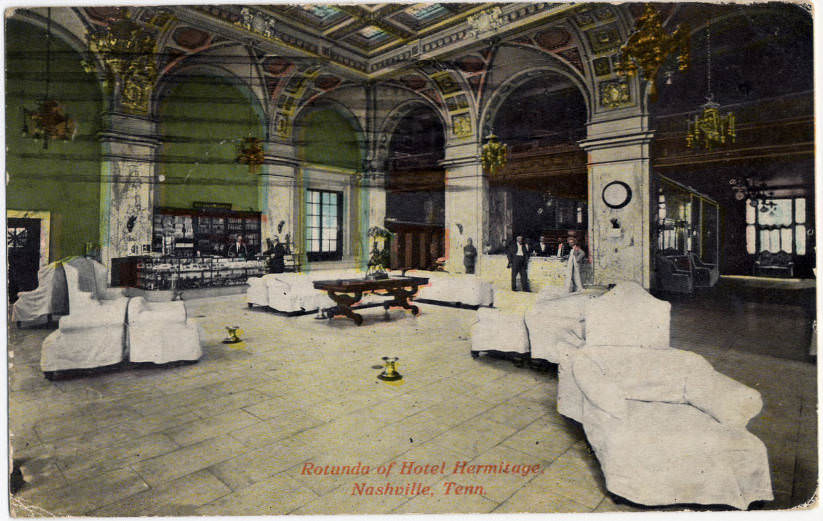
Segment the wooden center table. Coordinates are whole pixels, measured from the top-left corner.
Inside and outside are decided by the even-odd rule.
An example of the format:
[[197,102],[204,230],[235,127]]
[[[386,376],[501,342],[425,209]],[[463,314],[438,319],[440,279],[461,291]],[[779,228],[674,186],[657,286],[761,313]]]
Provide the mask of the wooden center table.
[[417,315],[419,311],[418,307],[410,304],[408,299],[416,293],[419,286],[428,284],[428,278],[420,277],[402,276],[404,277],[391,277],[384,279],[342,279],[313,281],[314,289],[326,291],[337,306],[327,311],[327,315],[330,319],[337,315],[344,315],[354,320],[358,326],[362,324],[363,317],[352,310],[352,306],[361,300],[364,293],[371,292],[378,295],[394,297],[382,304],[386,310],[392,306],[397,306],[411,310],[412,314]]

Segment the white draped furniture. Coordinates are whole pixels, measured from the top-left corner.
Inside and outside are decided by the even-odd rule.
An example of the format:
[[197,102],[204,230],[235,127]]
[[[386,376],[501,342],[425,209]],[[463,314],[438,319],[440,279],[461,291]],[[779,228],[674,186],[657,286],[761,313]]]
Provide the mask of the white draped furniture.
[[197,361],[202,355],[199,327],[194,319],[188,319],[183,302],[148,302],[142,297],[135,297],[130,300],[128,307],[127,329],[128,333],[127,339],[128,361],[133,362],[148,362],[159,364],[180,361]]
[[101,273],[97,262],[89,259],[77,258],[64,265],[69,299],[69,315],[60,318],[58,330],[52,333],[43,341],[41,351],[41,368],[48,378],[56,371],[101,367],[116,364],[123,360],[126,311],[129,297],[117,296],[118,291],[111,291],[104,285],[97,291],[98,279],[105,280],[105,267]]
[[436,304],[445,304],[457,306],[475,308],[492,306],[494,302],[494,289],[490,283],[472,274],[454,274],[432,271],[433,272],[406,271],[407,276],[420,276],[429,278],[429,285],[422,287],[414,300]]
[[68,314],[69,307],[65,273],[62,265],[70,259],[66,259],[43,266],[38,272],[38,287],[30,291],[23,291],[18,293],[18,300],[13,303],[11,320],[19,327],[44,323],[53,318]]
[[198,325],[192,319],[187,319],[184,304],[180,302],[148,303],[143,297],[128,299],[121,288],[107,288],[108,274],[103,265],[91,259],[77,258],[64,264],[69,304],[69,314],[60,318],[58,328],[43,341],[41,349],[41,368],[47,378],[52,378],[55,372],[80,369],[88,369],[115,365],[127,358],[133,362],[150,362],[161,364],[176,361],[195,361],[202,355]]
[[621,282],[608,293],[585,303],[585,346],[571,353],[559,366],[558,412],[581,423],[601,465],[609,491],[636,503],[653,506],[681,503],[722,504],[744,509],[753,501],[773,499],[766,449],[761,441],[745,429],[748,421],[760,412],[762,403],[759,393],[719,373],[700,355],[670,347],[670,304],[654,298],[635,282]]
[[587,346],[575,354],[572,369],[573,376],[584,397],[581,422],[601,466],[609,491],[636,503],[653,506],[682,503],[723,504],[745,510],[752,501],[773,499],[766,446],[746,429],[747,422],[761,411],[762,401],[758,392],[719,373],[700,355],[668,347],[658,348],[619,346]]

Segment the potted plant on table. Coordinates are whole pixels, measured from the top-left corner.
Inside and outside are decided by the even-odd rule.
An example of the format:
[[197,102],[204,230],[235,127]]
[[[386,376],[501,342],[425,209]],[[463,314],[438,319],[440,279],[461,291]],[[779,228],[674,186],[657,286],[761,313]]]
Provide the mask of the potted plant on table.
[[387,270],[389,269],[390,264],[389,241],[393,233],[384,228],[377,226],[372,226],[367,233],[370,244],[370,254],[367,266],[367,271],[366,278],[375,280],[388,278]]

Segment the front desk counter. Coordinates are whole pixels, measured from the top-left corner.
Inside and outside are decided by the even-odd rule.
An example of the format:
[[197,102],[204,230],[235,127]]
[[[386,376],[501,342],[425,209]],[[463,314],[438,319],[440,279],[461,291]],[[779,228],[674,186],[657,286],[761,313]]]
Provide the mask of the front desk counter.
[[179,290],[201,288],[233,286],[245,284],[248,278],[262,276],[265,272],[264,262],[260,260],[251,260],[215,257],[191,258],[158,257],[156,258],[146,258],[137,264],[137,287],[146,290],[166,290],[175,289]]
[[[529,260],[527,272],[531,291],[538,292],[549,286],[565,286],[567,271],[567,260],[556,257],[538,257],[532,256]],[[495,287],[510,289],[511,279],[511,269],[507,268],[508,260],[506,254],[488,254],[479,256],[479,275],[482,279],[492,283]],[[580,270],[584,285],[592,284],[592,270],[587,258]]]

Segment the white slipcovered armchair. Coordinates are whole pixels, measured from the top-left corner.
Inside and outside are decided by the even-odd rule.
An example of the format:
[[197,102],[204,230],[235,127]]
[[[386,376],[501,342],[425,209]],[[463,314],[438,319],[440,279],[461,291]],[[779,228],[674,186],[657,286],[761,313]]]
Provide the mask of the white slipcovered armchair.
[[126,311],[129,298],[122,295],[122,290],[109,290],[104,282],[107,278],[105,267],[90,259],[78,258],[64,264],[64,268],[69,298],[69,314],[60,318],[58,330],[53,332],[43,341],[41,351],[41,368],[47,378],[51,378],[56,371],[102,367],[117,364],[123,360]]
[[570,355],[585,344],[585,308],[588,301],[603,294],[605,290],[601,288],[588,288],[582,291],[571,293],[566,292],[550,294],[541,293],[533,308],[524,316],[528,332],[532,359],[539,359],[558,364],[566,361]]
[[588,346],[575,353],[571,372],[584,397],[581,420],[587,437],[600,463],[608,490],[633,502],[650,506],[682,503],[723,504],[745,510],[752,501],[773,499],[766,448],[758,438],[746,430],[747,422],[761,411],[762,403],[759,393],[715,371],[707,361],[697,354],[668,347]]
[[[586,346],[608,345],[613,346],[666,347],[670,346],[670,318],[671,304],[652,296],[637,283],[632,281],[621,281],[607,293],[599,297],[586,300],[584,312]],[[577,421],[582,423],[582,394],[570,374],[569,359],[559,361],[558,374],[558,412]]]
[[187,319],[186,309],[183,302],[148,302],[142,297],[131,298],[128,306],[127,343],[129,362],[149,362],[160,364],[178,361],[197,361],[202,355],[199,327],[194,319]]

